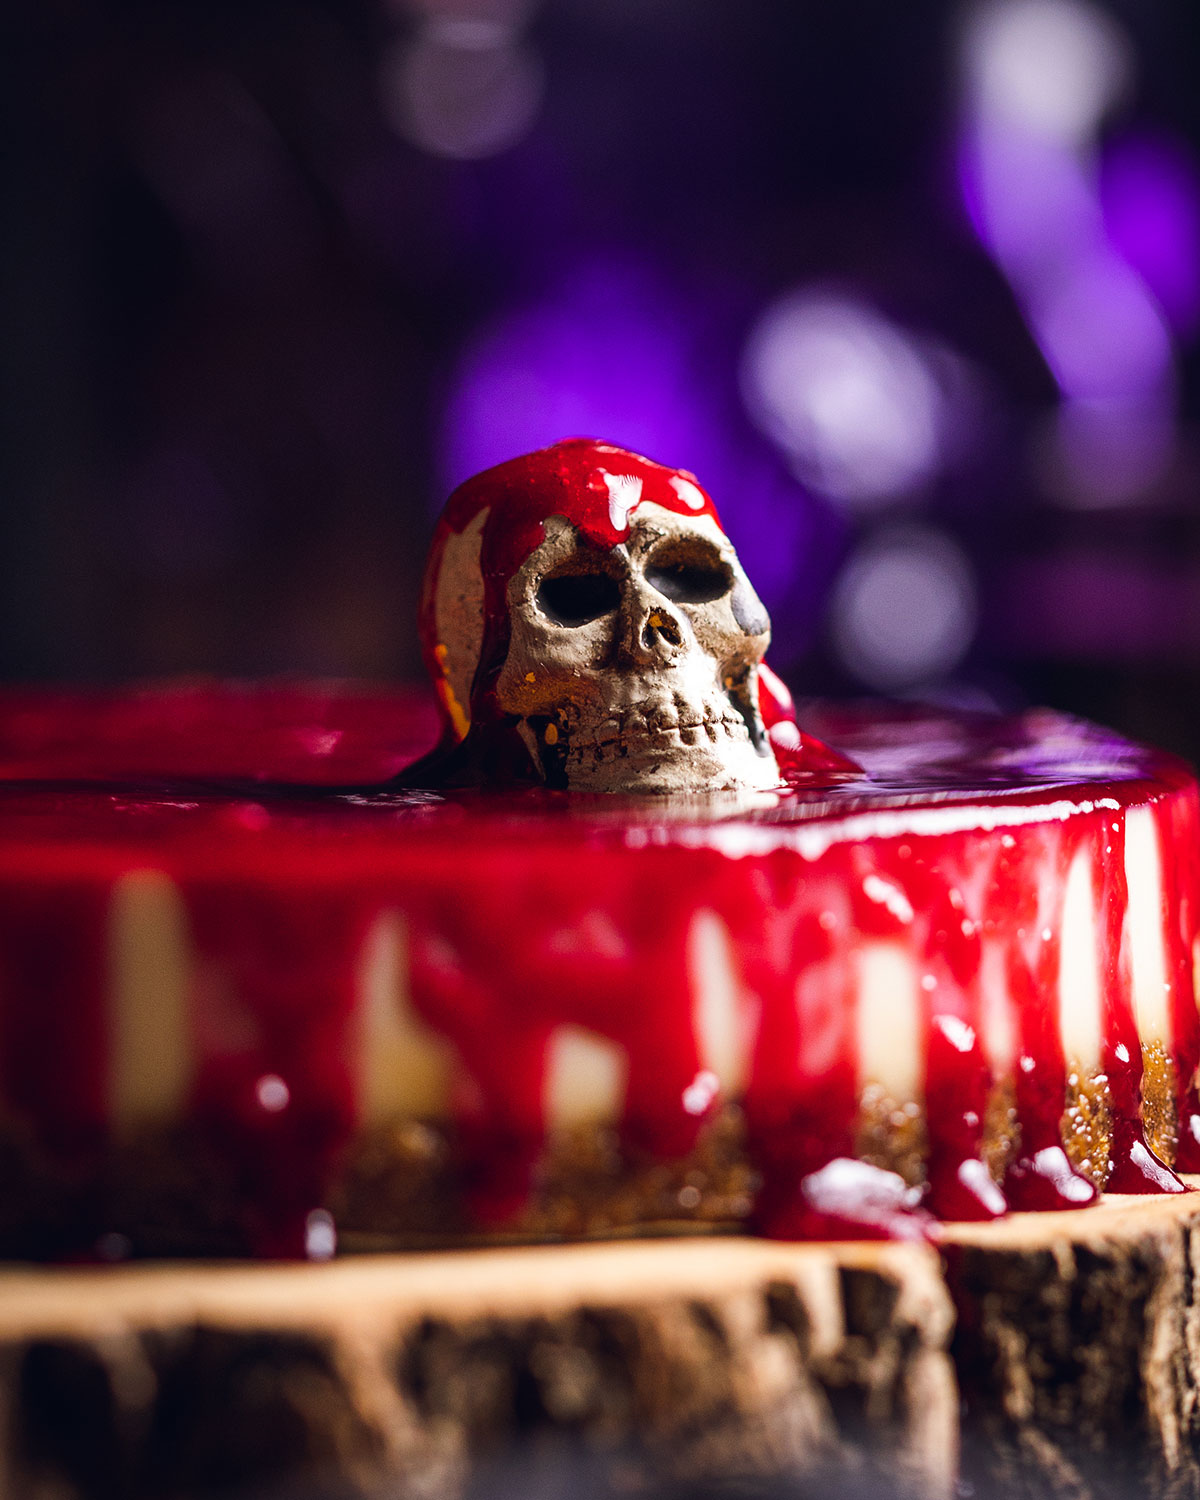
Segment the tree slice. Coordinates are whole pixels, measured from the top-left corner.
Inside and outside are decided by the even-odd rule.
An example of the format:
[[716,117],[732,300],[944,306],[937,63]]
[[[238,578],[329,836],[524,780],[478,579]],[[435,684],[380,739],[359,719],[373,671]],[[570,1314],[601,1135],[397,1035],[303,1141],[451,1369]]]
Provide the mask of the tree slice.
[[899,1494],[945,1500],[956,1492],[1061,1497],[1200,1494],[1200,1468],[1192,1452],[1200,1368],[1200,1317],[1193,1305],[1193,1267],[1200,1252],[1200,1194],[1155,1199],[1110,1197],[1082,1213],[1017,1215],[990,1225],[950,1227],[940,1251],[907,1244],[790,1245],[739,1239],[671,1240],[353,1258],[326,1265],[159,1264],[87,1269],[13,1269],[0,1274],[0,1493],[28,1500],[192,1500],[207,1495],[306,1500],[571,1493],[579,1499],[634,1487],[681,1485],[680,1495],[735,1480],[774,1483],[771,1494]]
[[943,1249],[946,1279],[959,1311],[952,1347],[964,1407],[963,1474],[980,1493],[1052,1500],[1058,1497],[1200,1496],[1200,1313],[1193,1282],[1200,1263],[1200,1193],[1156,1198],[1108,1194],[1093,1208],[1077,1213],[1020,1214],[988,1225],[954,1226]]

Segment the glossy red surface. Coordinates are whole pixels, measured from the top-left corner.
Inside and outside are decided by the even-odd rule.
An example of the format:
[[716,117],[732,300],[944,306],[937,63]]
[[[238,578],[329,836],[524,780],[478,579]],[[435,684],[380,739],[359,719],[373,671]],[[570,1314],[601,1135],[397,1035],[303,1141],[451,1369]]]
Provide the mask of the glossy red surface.
[[[1063,891],[1075,854],[1087,849],[1097,878],[1104,1059],[1114,1106],[1114,1188],[1154,1192],[1179,1186],[1144,1143],[1138,1103],[1142,1060],[1134,1018],[1125,914],[1124,812],[1151,807],[1162,853],[1169,1004],[1185,1169],[1200,1163],[1200,1121],[1194,1083],[1200,1043],[1192,976],[1200,881],[1195,781],[1181,763],[1050,713],[1003,721],[905,709],[804,709],[801,721],[864,767],[860,778],[804,779],[778,796],[620,799],[540,791],[433,793],[390,788],[397,766],[429,744],[435,721],[425,698],[396,693],[196,688],[121,696],[17,695],[0,709],[0,1111],[53,1156],[78,1162],[110,1136],[106,912],[115,882],[130,870],[164,870],[183,893],[198,974],[190,1002],[197,1069],[188,1111],[237,1171],[248,1234],[265,1254],[297,1251],[305,1213],[321,1204],[358,1122],[352,1027],[363,938],[381,912],[401,911],[407,922],[412,1005],[455,1048],[470,1084],[457,1105],[478,1222],[499,1227],[520,1211],[543,1139],[546,1044],[554,1028],[570,1022],[618,1042],[629,1061],[621,1131],[629,1151],[667,1158],[685,1152],[720,1098],[702,1057],[687,944],[696,912],[714,912],[726,926],[754,1045],[742,1103],[763,1181],[755,1223],[770,1234],[925,1233],[929,1219],[1085,1203],[1093,1190],[1067,1163],[1059,1132],[1067,1076],[1056,1001]],[[929,1185],[920,1203],[891,1178],[850,1162],[860,1081],[854,955],[870,940],[894,941],[919,966]],[[987,969],[1000,963],[1018,1035],[1012,1061],[1022,1152],[1001,1192],[979,1163],[984,1105],[1000,1065],[984,1045],[995,988]],[[286,1108],[263,1107],[262,1079],[284,1080]]]

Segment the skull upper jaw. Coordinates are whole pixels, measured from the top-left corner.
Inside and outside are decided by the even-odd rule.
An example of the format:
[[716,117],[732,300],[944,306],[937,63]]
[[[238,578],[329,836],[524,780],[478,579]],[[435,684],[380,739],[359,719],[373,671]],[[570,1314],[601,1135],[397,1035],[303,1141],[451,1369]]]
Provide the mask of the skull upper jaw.
[[686,711],[680,715],[680,724],[660,727],[637,711],[622,722],[607,721],[597,733],[590,729],[577,738],[569,736],[561,770],[567,786],[579,791],[646,793],[702,792],[733,790],[765,790],[778,785],[780,777],[773,756],[756,750],[744,721],[723,716],[715,703],[712,712],[697,722]]
[[654,793],[769,789],[781,779],[758,715],[758,669],[769,639],[769,622],[722,531],[707,517],[683,517],[651,504],[638,507],[626,542],[605,552],[589,547],[560,516],[547,522],[545,539],[509,584],[510,644],[495,687],[498,706],[514,718],[535,766],[546,782],[580,791]]

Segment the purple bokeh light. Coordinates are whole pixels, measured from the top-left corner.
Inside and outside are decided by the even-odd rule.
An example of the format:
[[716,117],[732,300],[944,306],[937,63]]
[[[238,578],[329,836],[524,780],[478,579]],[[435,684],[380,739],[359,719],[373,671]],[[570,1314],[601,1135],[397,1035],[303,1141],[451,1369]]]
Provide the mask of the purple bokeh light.
[[1035,457],[1048,492],[1067,505],[1086,507],[1121,505],[1146,498],[1170,466],[1174,449],[1178,377],[1167,303],[1174,309],[1174,325],[1200,308],[1191,180],[1162,156],[1116,153],[1103,194],[1096,147],[1105,115],[1132,83],[1133,55],[1128,39],[1113,19],[1083,0],[996,0],[978,7],[963,40],[965,116],[960,139],[960,195],[976,233],[1007,278],[1063,399]]
[[1050,261],[1070,254],[1074,245],[1094,239],[1098,228],[1098,211],[1084,165],[1060,145],[1013,126],[982,119],[968,120],[959,150],[959,191],[974,232],[1010,277],[1019,280],[1036,277]]
[[442,477],[450,487],[489,465],[571,435],[600,436],[664,462],[694,469],[709,488],[724,487],[724,446],[715,381],[704,367],[687,314],[669,288],[646,269],[617,261],[595,262],[576,268],[545,299],[501,314],[472,337],[456,366],[445,411],[440,452]]
[[380,69],[380,89],[385,115],[400,134],[434,155],[465,160],[485,159],[515,145],[530,132],[541,106],[545,83],[542,61],[507,22],[484,17],[436,16],[427,20],[415,37],[401,37],[384,57]]
[[1045,358],[1065,398],[1084,401],[1134,399],[1159,392],[1170,377],[1173,358],[1171,340],[1160,311],[1140,277],[1122,260],[1100,245],[1082,248],[1069,262],[1026,291],[1026,309]]
[[973,570],[964,552],[948,534],[925,524],[882,526],[859,548],[839,577],[832,603],[831,624],[840,655],[858,679],[877,691],[902,692],[945,678],[962,660],[972,644],[978,621],[978,600]]
[[1163,388],[1171,379],[1173,358],[1170,336],[1158,305],[1138,270],[1115,251],[1107,236],[1091,165],[1051,142],[980,122],[966,132],[960,157],[960,190],[975,231],[1008,278],[1064,398],[1087,400],[1139,397]]
[[1164,137],[1132,136],[1115,143],[1106,154],[1101,168],[1100,195],[1107,236],[1124,261],[1138,272],[1153,293],[1175,331],[1182,336],[1194,334],[1200,326],[1200,169],[1182,145]]

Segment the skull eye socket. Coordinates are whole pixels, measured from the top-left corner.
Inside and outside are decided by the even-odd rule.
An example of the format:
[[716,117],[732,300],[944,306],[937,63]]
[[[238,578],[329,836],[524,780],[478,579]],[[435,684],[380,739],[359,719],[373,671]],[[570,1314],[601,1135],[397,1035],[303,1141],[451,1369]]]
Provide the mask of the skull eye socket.
[[658,550],[645,568],[644,577],[659,593],[672,602],[695,604],[709,602],[723,597],[732,588],[733,578],[730,569],[717,550],[702,542],[683,546],[670,544]]
[[577,571],[556,574],[543,579],[537,590],[536,601],[539,609],[552,623],[570,627],[583,625],[612,612],[620,603],[620,587],[616,580],[605,573]]

